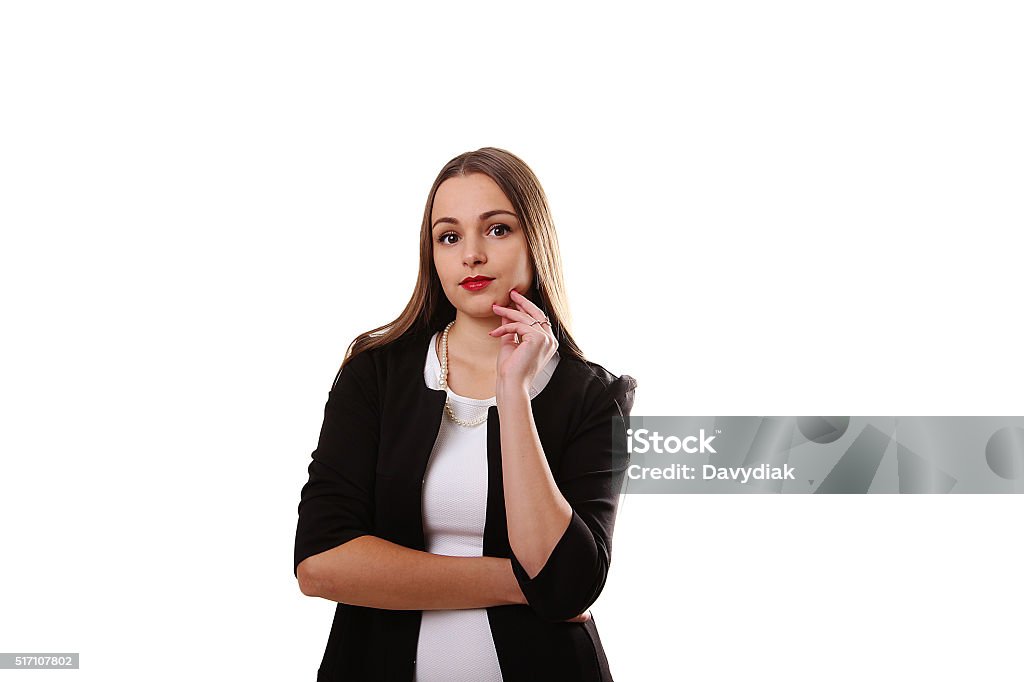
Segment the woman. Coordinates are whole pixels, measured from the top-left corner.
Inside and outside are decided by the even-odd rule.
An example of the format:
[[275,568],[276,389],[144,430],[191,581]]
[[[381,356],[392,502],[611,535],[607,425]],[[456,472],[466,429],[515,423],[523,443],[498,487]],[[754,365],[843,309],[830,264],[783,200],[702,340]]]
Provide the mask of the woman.
[[621,427],[613,434],[613,422],[630,414],[636,382],[586,360],[567,329],[568,314],[556,235],[543,190],[527,164],[505,150],[486,148],[457,156],[442,169],[429,193],[421,229],[421,261],[415,293],[399,318],[355,339],[328,395],[320,438],[301,495],[295,547],[295,572],[303,593],[339,602],[317,680],[486,681],[613,679],[594,621],[587,610],[603,589],[610,560],[612,531],[624,469]]

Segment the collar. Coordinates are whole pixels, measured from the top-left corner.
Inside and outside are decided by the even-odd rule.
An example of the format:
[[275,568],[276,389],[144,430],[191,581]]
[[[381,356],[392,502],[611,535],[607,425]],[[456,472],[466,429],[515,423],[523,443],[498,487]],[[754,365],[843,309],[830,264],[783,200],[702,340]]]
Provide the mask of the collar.
[[[427,344],[423,375],[425,384],[432,390],[441,390],[439,381],[441,369],[440,360],[437,353],[437,340],[442,332],[436,331],[430,337]],[[557,351],[537,373],[533,379],[528,392],[531,400],[537,396],[549,382],[555,371],[560,361],[560,356]],[[458,402],[473,405],[495,404],[496,396],[485,399],[474,399],[461,396],[455,393],[449,388],[447,392],[455,397]]]

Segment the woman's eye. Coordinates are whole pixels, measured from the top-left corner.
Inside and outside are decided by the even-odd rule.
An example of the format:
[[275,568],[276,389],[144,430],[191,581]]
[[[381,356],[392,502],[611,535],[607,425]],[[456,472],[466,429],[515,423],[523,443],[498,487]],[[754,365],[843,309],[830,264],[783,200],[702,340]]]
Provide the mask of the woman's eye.
[[[454,232],[448,232],[441,235],[437,238],[438,243],[449,245],[453,245],[460,236]],[[496,224],[491,226],[489,232],[501,230],[496,236],[503,237],[511,232],[511,228],[505,224]],[[448,241],[448,237],[455,237],[456,241]]]

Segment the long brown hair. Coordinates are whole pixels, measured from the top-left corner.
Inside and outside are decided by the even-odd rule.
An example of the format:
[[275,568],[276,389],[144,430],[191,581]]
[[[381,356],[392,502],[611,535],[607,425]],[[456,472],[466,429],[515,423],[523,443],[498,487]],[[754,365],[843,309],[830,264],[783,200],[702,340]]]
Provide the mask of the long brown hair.
[[512,204],[523,227],[535,275],[529,298],[541,308],[548,317],[557,340],[559,355],[585,362],[585,357],[570,334],[571,317],[565,290],[558,240],[545,194],[536,176],[524,161],[508,151],[492,147],[486,147],[454,157],[441,169],[430,190],[424,211],[421,228],[419,273],[413,294],[402,313],[394,321],[361,334],[350,344],[338,374],[359,353],[385,345],[406,335],[424,331],[439,331],[455,318],[456,310],[443,291],[433,260],[433,243],[430,219],[437,189],[448,178],[476,173],[486,174],[498,185]]

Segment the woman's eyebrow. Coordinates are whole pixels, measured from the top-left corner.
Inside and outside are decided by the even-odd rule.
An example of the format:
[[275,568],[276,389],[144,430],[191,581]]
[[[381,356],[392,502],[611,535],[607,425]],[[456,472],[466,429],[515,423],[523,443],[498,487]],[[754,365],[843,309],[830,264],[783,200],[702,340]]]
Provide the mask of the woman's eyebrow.
[[[510,215],[518,220],[518,216],[513,212],[501,209],[493,210],[483,213],[479,216],[479,220],[483,221],[495,215],[502,214]],[[432,225],[432,229],[441,223],[458,224],[458,220],[452,217],[443,217],[436,220]]]

